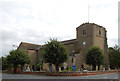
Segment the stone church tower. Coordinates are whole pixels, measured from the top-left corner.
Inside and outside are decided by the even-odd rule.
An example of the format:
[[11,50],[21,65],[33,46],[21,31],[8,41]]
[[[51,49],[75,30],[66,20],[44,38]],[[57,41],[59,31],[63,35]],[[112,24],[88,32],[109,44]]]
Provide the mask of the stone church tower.
[[[77,55],[76,60],[76,64],[78,64],[79,61],[81,63],[79,63],[78,67],[82,67],[83,69],[85,62],[85,61],[84,57],[89,48],[91,48],[93,46],[97,46],[101,48],[105,56],[105,63],[106,61],[105,66],[107,70],[108,62],[109,64],[107,56],[108,52],[108,48],[106,34],[106,29],[103,27],[93,23],[87,23],[83,24],[76,28],[77,38],[76,37],[77,41],[77,49],[80,49],[80,55],[75,54]],[[78,60],[77,58],[80,58],[78,62]]]

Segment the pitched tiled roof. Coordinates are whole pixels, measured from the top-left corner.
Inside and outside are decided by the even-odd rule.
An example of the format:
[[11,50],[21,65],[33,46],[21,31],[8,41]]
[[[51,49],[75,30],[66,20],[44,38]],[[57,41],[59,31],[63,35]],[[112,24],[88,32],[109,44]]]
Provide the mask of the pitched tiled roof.
[[42,45],[28,43],[24,42],[21,42],[18,48],[18,49],[23,46],[24,47],[27,49],[38,50],[41,46]]
[[[21,42],[18,48],[18,49],[22,49],[20,48],[25,49],[34,50],[38,50],[44,47],[44,45],[33,44],[24,42]],[[69,44],[73,44],[78,40],[74,39],[69,40],[61,41],[61,43],[65,45]]]
[[63,45],[69,44],[73,44],[78,40],[74,39],[70,39],[72,40],[61,41],[61,43],[65,44]]

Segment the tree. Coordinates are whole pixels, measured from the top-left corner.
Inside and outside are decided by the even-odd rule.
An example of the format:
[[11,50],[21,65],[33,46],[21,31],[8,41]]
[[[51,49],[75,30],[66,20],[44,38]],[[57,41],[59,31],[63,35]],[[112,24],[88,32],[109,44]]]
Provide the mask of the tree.
[[109,47],[109,55],[110,67],[113,69],[118,68],[116,69],[120,68],[120,46],[119,48],[116,44],[114,47]]
[[14,73],[18,73],[17,72],[16,70],[18,65],[21,65],[21,72],[23,69],[24,64],[29,64],[30,62],[29,56],[28,55],[25,51],[21,50],[13,50],[9,52],[11,53],[7,56],[8,62],[9,63],[13,64],[14,68]]
[[56,71],[59,71],[59,68],[60,64],[65,63],[63,62],[67,61],[68,56],[68,52],[66,48],[59,42],[55,39],[50,39],[50,42],[47,42],[44,48],[43,53],[43,58],[44,62],[52,64],[54,64],[56,68]]
[[5,57],[1,57],[2,59],[2,70],[7,70],[9,66],[8,65],[7,58]]
[[86,64],[88,64],[93,66],[93,70],[95,70],[97,64],[98,67],[105,62],[103,62],[104,56],[101,49],[98,47],[94,46],[92,47],[87,51],[85,59],[86,60]]
[[8,60],[6,56],[4,57],[2,57],[0,58],[2,63],[2,70],[11,70],[13,66],[11,63],[8,63]]
[[0,59],[0,69],[2,69],[2,56]]

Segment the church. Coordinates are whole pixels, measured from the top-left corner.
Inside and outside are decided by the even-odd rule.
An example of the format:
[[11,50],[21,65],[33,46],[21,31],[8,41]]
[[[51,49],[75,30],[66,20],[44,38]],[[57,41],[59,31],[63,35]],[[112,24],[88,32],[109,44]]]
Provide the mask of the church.
[[[106,33],[107,33],[106,29],[102,26],[98,25],[94,23],[84,23],[82,24],[76,28],[76,39],[64,40],[66,41],[61,41],[62,44],[68,49],[69,55],[68,61],[64,63],[63,64],[63,65],[59,68],[64,67],[65,70],[68,67],[72,67],[74,65],[76,66],[76,70],[79,70],[86,69],[90,70],[92,67],[86,64],[85,63],[85,58],[84,60],[85,55],[89,48],[91,48],[93,46],[97,46],[101,48],[104,54],[105,58],[105,65],[100,67],[105,67],[103,68],[108,69],[109,65],[108,56],[108,49]],[[30,58],[30,65],[29,63],[30,70],[34,70],[36,65],[36,64],[41,63],[43,63],[43,70],[49,71],[50,70],[49,63],[44,63],[42,56],[42,50],[44,46],[45,45],[30,44],[32,43],[21,42],[18,48],[19,49],[25,50],[26,54],[27,52]],[[53,68],[52,68],[54,72],[54,65],[52,65]]]

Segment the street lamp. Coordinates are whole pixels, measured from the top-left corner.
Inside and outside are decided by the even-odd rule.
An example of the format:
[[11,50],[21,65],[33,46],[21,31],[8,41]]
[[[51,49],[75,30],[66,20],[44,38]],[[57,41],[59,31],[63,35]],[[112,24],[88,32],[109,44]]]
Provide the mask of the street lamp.
[[18,46],[16,45],[14,45],[12,46],[18,48]]
[[13,45],[13,47],[17,47],[19,46]]

